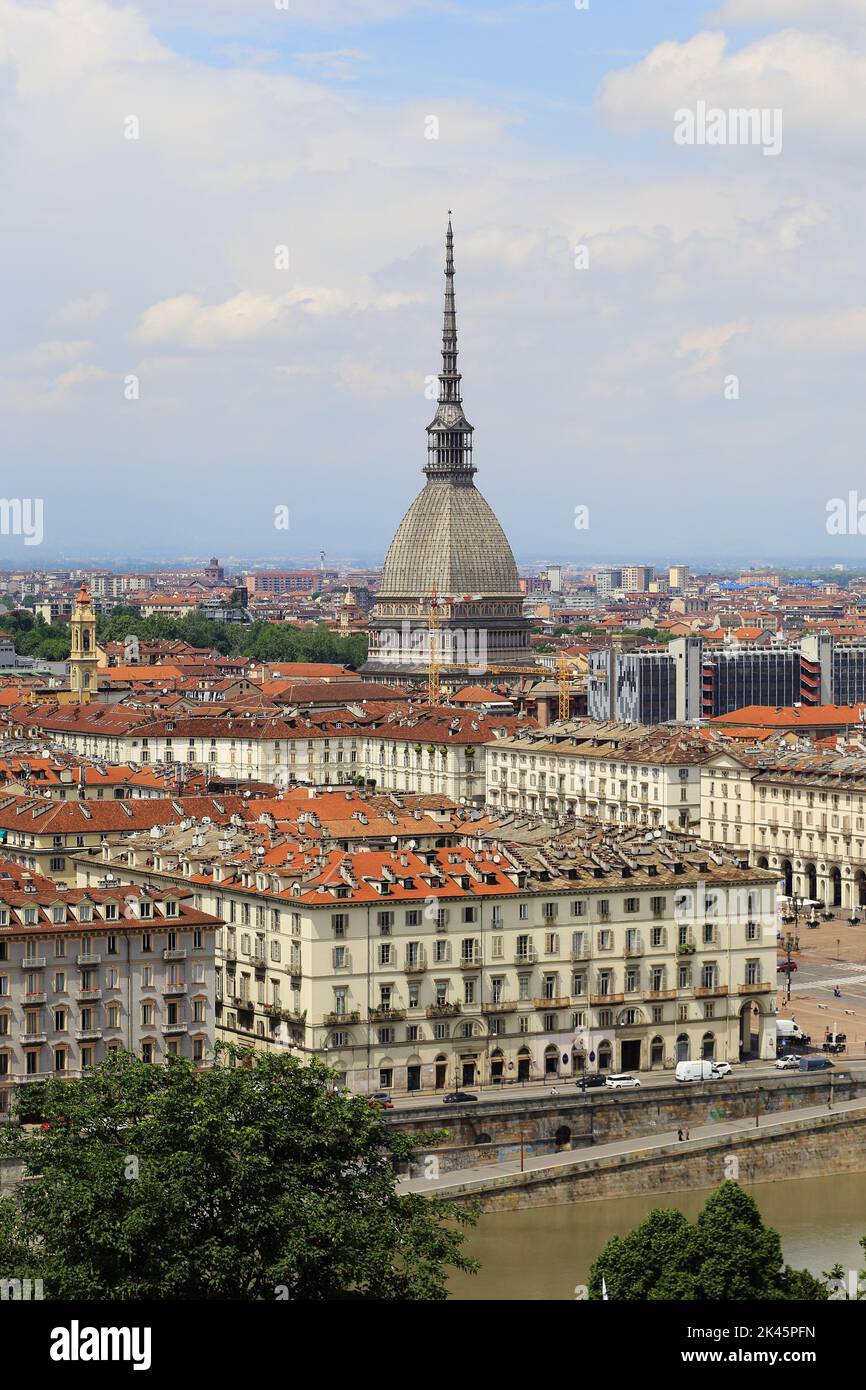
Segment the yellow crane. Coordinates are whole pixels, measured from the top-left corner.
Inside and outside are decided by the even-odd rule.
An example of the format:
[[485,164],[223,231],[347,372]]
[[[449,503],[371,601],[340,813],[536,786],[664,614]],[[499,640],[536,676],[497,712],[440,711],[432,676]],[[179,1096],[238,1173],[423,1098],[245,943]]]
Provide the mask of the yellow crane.
[[[440,609],[450,609],[452,600],[446,599],[440,600],[434,587],[430,603],[428,617],[428,701],[431,706],[439,705],[441,698],[441,674],[443,670],[466,670],[460,663],[443,662],[441,658],[441,630]],[[565,654],[561,653],[557,661],[556,676],[558,696],[558,720],[567,720],[570,715],[571,694],[575,688],[573,677]],[[545,667],[522,665],[511,663],[490,663],[485,668],[485,673],[501,674],[530,675],[539,680],[552,675]]]

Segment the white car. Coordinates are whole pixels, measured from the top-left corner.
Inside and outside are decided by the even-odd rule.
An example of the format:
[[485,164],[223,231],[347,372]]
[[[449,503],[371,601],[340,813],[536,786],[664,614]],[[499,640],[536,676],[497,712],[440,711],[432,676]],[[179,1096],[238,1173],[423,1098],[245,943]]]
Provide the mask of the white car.
[[714,1071],[716,1076],[722,1077],[731,1074],[732,1070],[731,1064],[727,1062],[714,1062]]
[[635,1089],[640,1088],[641,1084],[637,1078],[628,1074],[614,1074],[608,1076],[606,1080],[606,1086],[615,1089]]
[[775,1063],[776,1068],[782,1070],[795,1070],[799,1069],[799,1059],[795,1056],[788,1055],[778,1058]]

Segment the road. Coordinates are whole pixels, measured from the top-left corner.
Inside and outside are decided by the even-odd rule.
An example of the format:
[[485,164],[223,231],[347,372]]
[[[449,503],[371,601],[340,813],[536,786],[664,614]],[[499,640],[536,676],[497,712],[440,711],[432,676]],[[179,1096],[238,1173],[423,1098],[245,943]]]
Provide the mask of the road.
[[[513,1104],[521,1097],[528,1099],[541,1099],[555,1094],[572,1095],[581,1092],[573,1080],[563,1080],[553,1085],[547,1083],[507,1084],[503,1086],[472,1087],[468,1093],[478,1096],[479,1102],[490,1103]],[[444,1111],[459,1111],[469,1106],[445,1106],[440,1094],[426,1092],[421,1096],[394,1098],[394,1114],[439,1107]],[[778,1071],[773,1062],[759,1061],[732,1066],[731,1078],[738,1080],[759,1080],[773,1076],[796,1075]],[[667,1071],[660,1073],[638,1073],[643,1092],[670,1086],[675,1080],[673,1072]],[[850,1069],[859,1074],[866,1070],[866,1056],[856,1059],[843,1055],[836,1059],[836,1067]],[[599,1087],[587,1092],[587,1095],[614,1095],[610,1089]],[[626,1091],[617,1094],[632,1094]]]
[[[598,1160],[605,1157],[650,1152],[679,1142],[677,1129],[667,1132],[618,1140],[551,1154],[524,1157],[523,1171],[541,1171]],[[829,1107],[827,1103],[765,1116],[752,1117],[733,1119],[691,1127],[688,1144],[702,1139],[729,1136],[734,1140],[738,1134],[771,1133],[795,1121],[814,1119],[827,1114]],[[470,1183],[514,1175],[521,1171],[520,1159],[508,1162],[463,1169],[436,1175],[435,1165],[431,1165],[431,1176],[400,1178],[398,1191],[433,1194]],[[862,1097],[848,1101],[833,1102],[833,1112],[863,1111],[866,1105]]]

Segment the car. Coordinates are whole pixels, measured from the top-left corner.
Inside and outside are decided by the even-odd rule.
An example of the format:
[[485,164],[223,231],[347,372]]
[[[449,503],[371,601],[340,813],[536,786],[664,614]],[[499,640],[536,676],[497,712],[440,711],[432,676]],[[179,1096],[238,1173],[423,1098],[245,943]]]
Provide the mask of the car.
[[777,1058],[775,1065],[778,1070],[799,1070],[799,1060],[798,1056],[788,1055]]
[[477,1102],[478,1096],[461,1090],[457,1090],[443,1095],[443,1104],[457,1104],[471,1102]]
[[713,1062],[714,1071],[716,1076],[721,1077],[731,1074],[732,1068],[731,1064],[725,1061]]
[[575,1083],[580,1089],[588,1089],[606,1086],[606,1076],[601,1073],[585,1073]]
[[388,1091],[377,1091],[369,1096],[370,1103],[377,1108],[389,1110],[393,1108],[393,1102]]
[[615,1074],[607,1076],[606,1085],[613,1089],[633,1089],[640,1088],[641,1084],[637,1078],[628,1074]]
[[792,973],[798,970],[798,966],[797,962],[791,961],[780,961],[777,966],[777,973]]

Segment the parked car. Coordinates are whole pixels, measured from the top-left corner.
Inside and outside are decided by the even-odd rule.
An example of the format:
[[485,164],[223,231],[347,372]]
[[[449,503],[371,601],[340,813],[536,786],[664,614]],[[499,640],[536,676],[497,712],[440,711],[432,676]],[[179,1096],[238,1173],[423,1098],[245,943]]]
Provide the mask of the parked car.
[[792,973],[798,970],[798,966],[797,962],[784,960],[778,963],[777,968],[777,973]]
[[602,1073],[586,1073],[576,1080],[576,1084],[580,1089],[585,1089],[602,1087],[606,1085],[606,1076]]
[[389,1110],[393,1108],[393,1102],[388,1091],[378,1091],[371,1094],[369,1098],[371,1104],[377,1108]]
[[614,1074],[607,1077],[606,1085],[613,1089],[633,1089],[640,1088],[641,1084],[637,1078],[628,1074]]
[[778,1057],[775,1064],[777,1069],[782,1070],[799,1070],[799,1057],[792,1055]]
[[471,1102],[476,1102],[479,1096],[460,1090],[448,1093],[443,1096],[443,1104],[457,1104]]
[[722,1077],[731,1074],[732,1069],[731,1064],[725,1061],[713,1062],[714,1072],[717,1077]]

